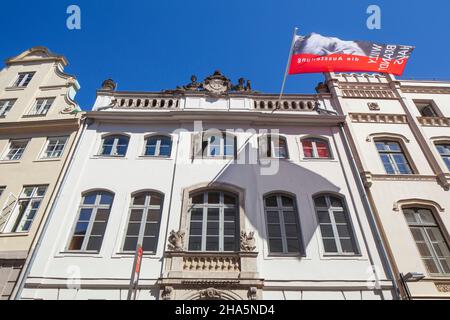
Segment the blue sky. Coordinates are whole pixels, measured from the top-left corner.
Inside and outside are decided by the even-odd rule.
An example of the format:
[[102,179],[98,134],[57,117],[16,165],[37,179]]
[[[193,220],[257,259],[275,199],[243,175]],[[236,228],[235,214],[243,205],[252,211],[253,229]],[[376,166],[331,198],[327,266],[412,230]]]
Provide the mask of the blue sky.
[[[191,74],[197,74],[200,80],[218,68],[235,82],[240,77],[252,80],[253,89],[264,92],[279,93],[294,26],[299,26],[301,35],[315,32],[348,40],[364,40],[417,46],[404,74],[404,78],[450,80],[450,44],[447,33],[450,29],[450,0],[411,1],[401,0],[390,1],[372,0],[324,0],[320,1],[286,0],[201,0],[197,1],[173,0],[158,1],[142,0],[113,1],[93,0],[43,0],[39,1],[9,1],[2,4],[2,16],[0,20],[0,51],[2,60],[20,53],[30,47],[40,45],[48,46],[53,52],[66,55],[70,64],[65,71],[77,76],[82,88],[77,96],[77,100],[84,110],[90,109],[95,99],[95,90],[99,88],[103,80],[110,77],[118,82],[119,90],[157,91],[188,83]],[[286,89],[287,93],[312,93],[317,83],[322,80],[322,74],[289,76]],[[382,12],[382,30],[369,30],[366,26],[366,8],[372,4],[380,5]],[[81,8],[81,30],[67,30],[66,25],[66,8],[74,3]]]

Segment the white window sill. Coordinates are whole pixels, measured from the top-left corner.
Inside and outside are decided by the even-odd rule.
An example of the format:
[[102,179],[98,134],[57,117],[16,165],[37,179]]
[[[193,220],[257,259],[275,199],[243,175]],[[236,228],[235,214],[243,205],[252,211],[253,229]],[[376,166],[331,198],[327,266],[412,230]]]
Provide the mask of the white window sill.
[[[135,255],[135,252],[119,252],[114,254],[110,257],[113,259],[134,259]],[[159,255],[156,253],[143,253],[143,258],[148,259],[156,260],[160,260],[161,259],[161,255]]]
[[98,252],[91,252],[71,251],[63,251],[56,255],[55,254],[55,258],[77,257],[96,258],[103,258],[105,257]]
[[337,162],[339,161],[333,158],[301,158],[301,161],[304,162]]
[[98,160],[100,159],[109,160],[113,159],[118,160],[128,160],[128,158],[123,156],[108,156],[96,155],[91,157],[90,158],[90,159],[94,159]]
[[136,159],[139,160],[173,160],[173,158],[171,157],[167,157],[151,156],[140,156]]
[[321,260],[350,260],[363,261],[367,261],[368,259],[360,254],[351,254],[347,255],[343,254],[342,255],[338,254],[324,254],[321,256]]
[[48,114],[26,114],[28,115],[23,115],[22,118],[41,118],[46,116]]

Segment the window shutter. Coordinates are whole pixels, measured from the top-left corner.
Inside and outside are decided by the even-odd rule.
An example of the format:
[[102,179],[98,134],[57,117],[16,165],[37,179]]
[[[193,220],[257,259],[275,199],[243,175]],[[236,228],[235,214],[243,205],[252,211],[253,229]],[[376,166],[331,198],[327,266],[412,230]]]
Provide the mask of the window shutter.
[[5,206],[2,210],[0,214],[0,233],[3,232],[10,217],[14,209],[17,202],[17,198],[12,194],[10,194],[7,201]]
[[266,158],[268,154],[268,136],[266,135],[262,135],[264,136],[258,137],[258,141],[259,157],[262,158]]
[[192,136],[192,161],[196,158],[201,158],[202,152],[202,134],[201,132],[199,133],[193,133]]
[[234,160],[237,160],[238,154],[237,155],[238,149],[237,140],[237,136],[234,136]]

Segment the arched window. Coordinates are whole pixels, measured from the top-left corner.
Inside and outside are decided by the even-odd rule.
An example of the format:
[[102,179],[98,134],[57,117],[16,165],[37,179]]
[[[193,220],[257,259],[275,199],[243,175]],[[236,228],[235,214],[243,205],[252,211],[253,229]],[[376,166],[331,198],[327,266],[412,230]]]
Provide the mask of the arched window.
[[349,215],[344,203],[342,199],[333,195],[326,194],[317,196],[314,199],[315,206],[318,219],[325,252],[328,254],[354,254],[358,253]]
[[283,253],[287,254],[292,253],[298,253],[303,251],[302,245],[300,240],[301,236],[300,228],[298,220],[298,214],[295,203],[295,198],[282,194],[272,194],[264,197],[264,204],[267,226],[269,249],[270,253]]
[[138,243],[142,244],[143,252],[156,253],[158,242],[162,212],[163,202],[163,195],[155,192],[141,192],[133,195],[131,202],[127,228],[122,250],[125,252],[135,252]]
[[445,239],[443,234],[435,218],[433,213],[430,209],[422,208],[405,208],[403,210],[409,227],[418,248],[420,254],[429,274],[434,275],[446,276],[450,275],[450,250],[449,245]]
[[111,192],[103,191],[93,191],[83,195],[76,224],[74,228],[73,235],[69,244],[68,249],[70,251],[91,251],[100,252],[101,247],[112,205],[114,196]]
[[288,150],[287,145],[286,138],[281,136],[275,135],[264,135],[259,138],[259,143],[260,157],[265,158],[284,158],[284,159],[288,158]]
[[387,140],[376,140],[375,143],[381,159],[384,166],[387,174],[412,174],[413,172],[410,164],[408,160],[404,151],[399,142],[395,141]]
[[159,135],[160,136],[151,136],[146,139],[145,154],[145,156],[160,157],[170,157],[171,153],[172,145],[172,141],[171,137],[167,136],[163,136]]
[[450,170],[450,143],[436,143],[436,147],[444,162],[449,170]]
[[306,138],[301,140],[303,149],[304,158],[329,159],[331,158],[331,154],[329,145],[327,140],[318,138]]
[[225,132],[209,133],[203,133],[202,144],[202,153],[204,157],[230,158],[234,158],[236,155],[236,137],[233,135]]
[[100,151],[100,155],[105,156],[111,156],[124,157],[126,154],[128,147],[129,141],[129,137],[125,135],[108,135],[110,136],[105,136],[102,140],[102,146]]
[[207,251],[230,252],[237,251],[239,243],[238,228],[239,224],[238,217],[238,197],[231,193],[214,190],[193,194],[190,199],[191,205],[189,212],[189,237],[188,250],[193,251]]

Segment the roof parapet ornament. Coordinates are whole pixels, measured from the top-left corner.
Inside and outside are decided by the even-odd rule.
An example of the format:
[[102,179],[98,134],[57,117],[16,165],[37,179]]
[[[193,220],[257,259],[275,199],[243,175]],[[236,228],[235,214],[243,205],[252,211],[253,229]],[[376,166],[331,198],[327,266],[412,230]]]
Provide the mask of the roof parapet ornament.
[[191,82],[188,84],[183,86],[179,86],[174,90],[167,90],[163,92],[168,93],[176,93],[199,92],[204,92],[214,96],[217,96],[229,93],[230,92],[253,92],[251,88],[251,84],[250,80],[245,80],[244,78],[240,78],[237,84],[233,85],[230,79],[229,79],[222,74],[220,70],[216,70],[213,74],[205,78],[203,82],[197,82],[197,76],[193,75],[191,77]]
[[115,91],[117,87],[117,85],[115,81],[111,79],[107,79],[103,81],[101,89],[103,90],[110,91]]

